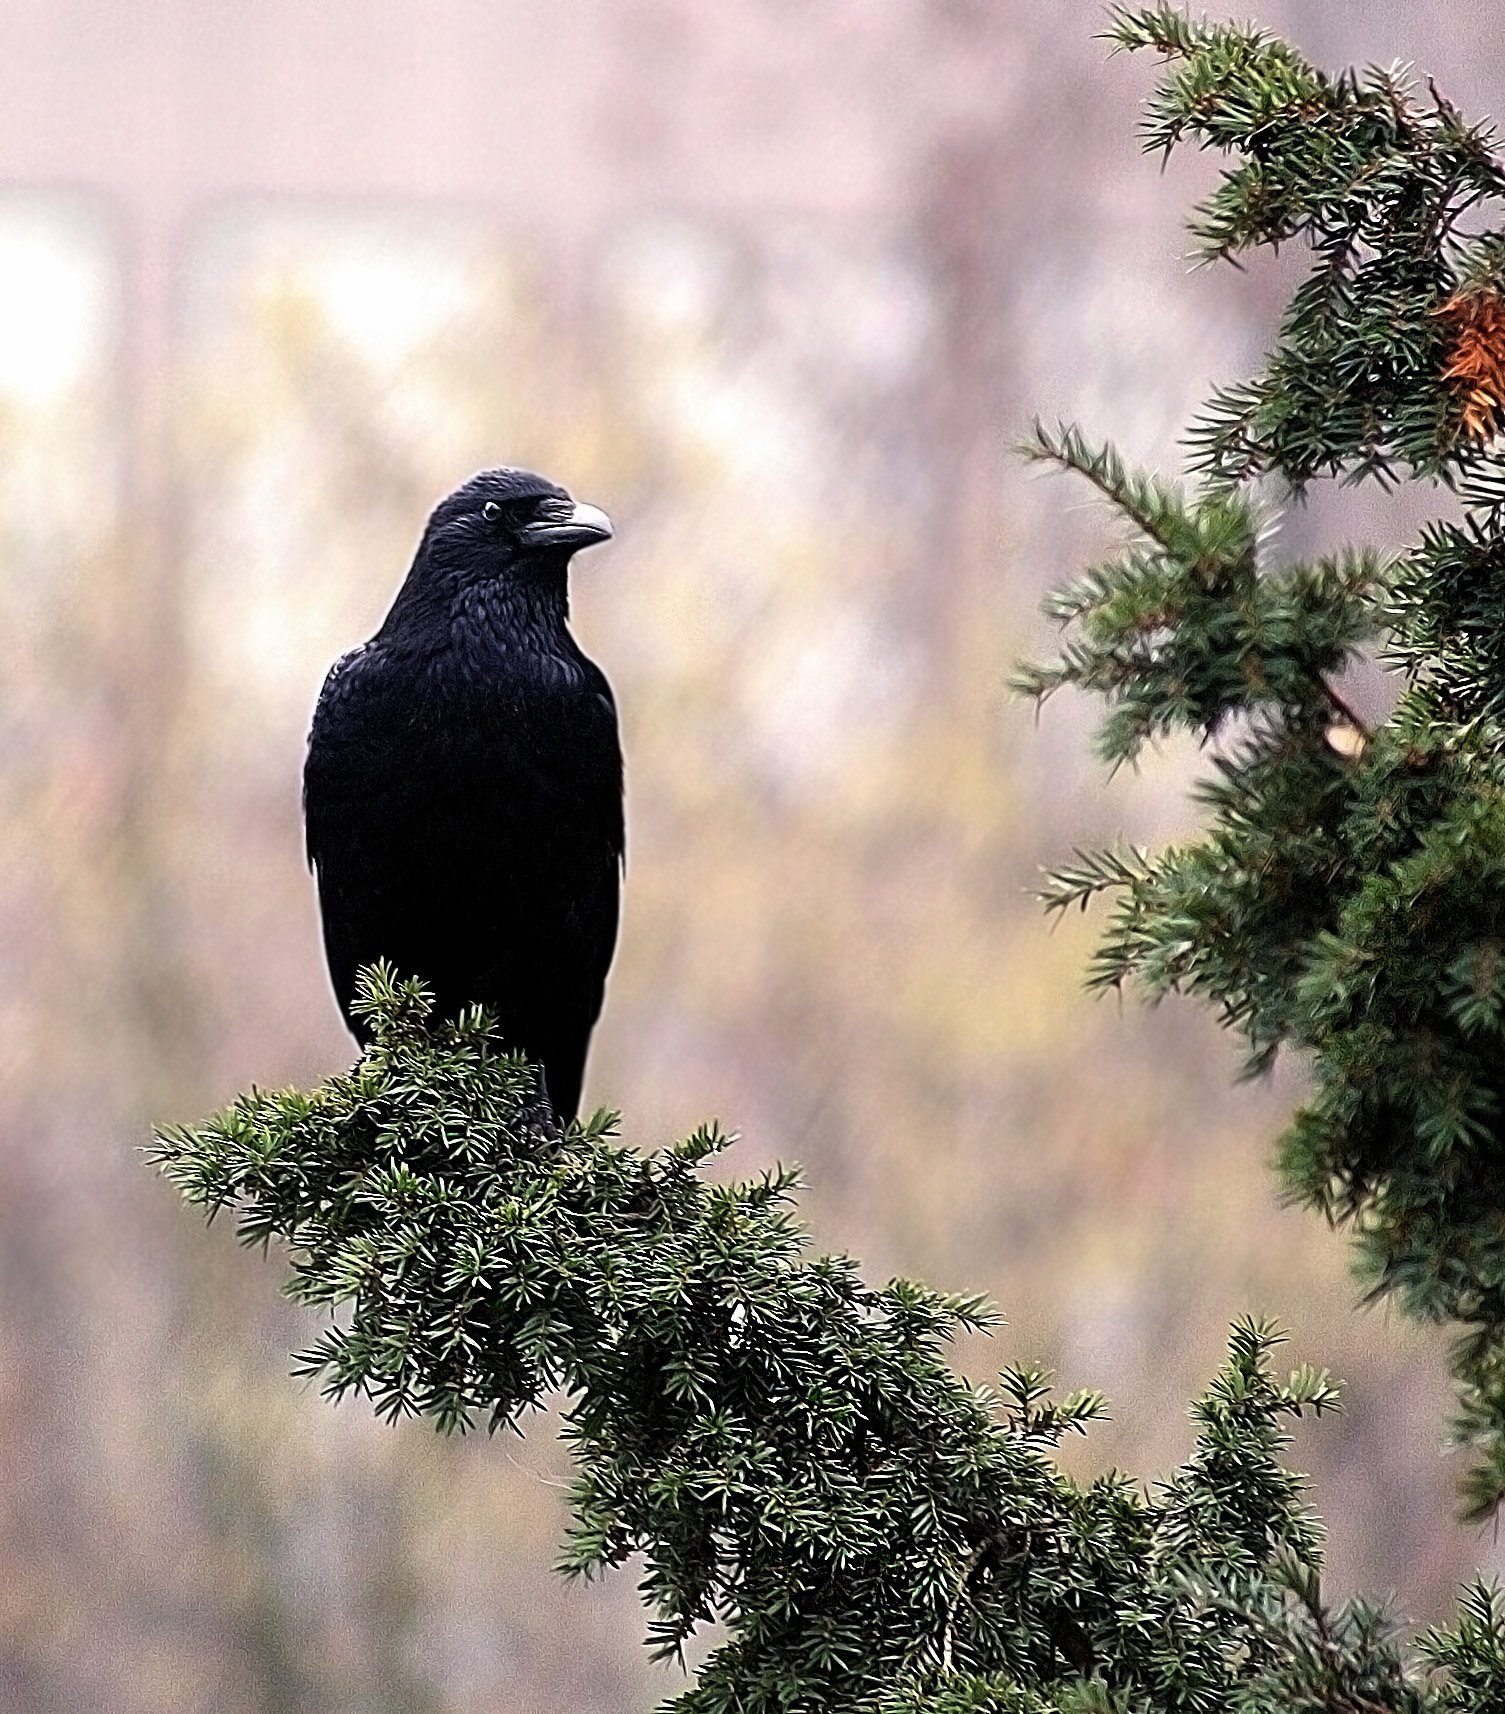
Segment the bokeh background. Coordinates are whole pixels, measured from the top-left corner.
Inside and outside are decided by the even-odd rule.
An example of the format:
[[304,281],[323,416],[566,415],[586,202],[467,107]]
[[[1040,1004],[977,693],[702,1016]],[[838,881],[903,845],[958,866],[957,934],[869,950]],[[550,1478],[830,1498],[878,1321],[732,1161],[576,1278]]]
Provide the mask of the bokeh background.
[[[1011,659],[1046,645],[1037,598],[1112,538],[1108,520],[1065,483],[1028,480],[1008,450],[1032,413],[1073,417],[1151,466],[1178,467],[1177,434],[1203,390],[1258,360],[1291,269],[1187,273],[1181,217],[1212,163],[1141,158],[1133,129],[1152,66],[1106,56],[1089,0],[0,0],[0,1708],[23,1714],[427,1714],[645,1709],[681,1680],[644,1662],[632,1575],[574,1588],[551,1576],[568,1474],[545,1417],[525,1440],[448,1442],[327,1404],[286,1372],[312,1327],[277,1298],[279,1270],[180,1209],[135,1153],[152,1123],[196,1118],[250,1083],[315,1082],[352,1054],[327,989],[300,842],[298,780],[305,723],[326,663],[380,620],[430,503],[480,464],[535,465],[614,514],[619,540],[577,563],[577,627],[618,688],[630,765],[626,923],[587,1087],[649,1145],[715,1115],[744,1134],[735,1167],[804,1162],[817,1241],[944,1286],[991,1291],[1010,1325],[960,1354],[972,1374],[1036,1358],[1113,1396],[1115,1417],[1070,1457],[1155,1477],[1187,1448],[1184,1402],[1216,1365],[1227,1320],[1249,1308],[1284,1317],[1298,1353],[1347,1377],[1351,1411],[1297,1445],[1331,1529],[1331,1585],[1391,1592],[1420,1620],[1446,1613],[1458,1578],[1505,1562],[1496,1539],[1453,1523],[1440,1341],[1357,1308],[1340,1238],[1278,1203],[1265,1161],[1300,1074],[1235,1088],[1233,1047],[1194,1008],[1091,1002],[1079,990],[1091,923],[1049,929],[1027,894],[1040,865],[1100,836],[1164,839],[1186,829],[1191,754],[1175,750],[1107,786],[1087,754],[1088,710],[1055,702],[1038,725],[1003,690]],[[1473,113],[1490,108],[1505,62],[1491,7],[1454,0],[1257,0],[1258,17],[1329,64],[1412,59]],[[1293,553],[1361,532],[1400,541],[1427,501],[1319,497],[1285,529]]]

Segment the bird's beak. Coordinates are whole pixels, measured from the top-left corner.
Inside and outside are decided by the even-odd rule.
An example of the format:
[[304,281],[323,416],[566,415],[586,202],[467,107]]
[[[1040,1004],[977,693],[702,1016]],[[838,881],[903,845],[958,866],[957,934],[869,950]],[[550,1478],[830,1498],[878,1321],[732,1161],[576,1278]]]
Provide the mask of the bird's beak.
[[524,543],[537,547],[578,549],[610,539],[614,533],[610,519],[605,512],[595,506],[578,502],[565,502],[556,514],[541,516],[517,532]]

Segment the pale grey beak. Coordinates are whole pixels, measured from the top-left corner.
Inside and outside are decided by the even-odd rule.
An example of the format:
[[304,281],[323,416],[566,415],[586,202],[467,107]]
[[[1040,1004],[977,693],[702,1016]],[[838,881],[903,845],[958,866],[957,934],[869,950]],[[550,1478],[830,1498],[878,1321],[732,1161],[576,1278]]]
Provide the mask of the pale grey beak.
[[610,539],[614,532],[609,518],[605,512],[594,506],[579,502],[563,501],[556,508],[551,504],[550,509],[518,531],[519,538],[528,545],[538,547],[578,549]]

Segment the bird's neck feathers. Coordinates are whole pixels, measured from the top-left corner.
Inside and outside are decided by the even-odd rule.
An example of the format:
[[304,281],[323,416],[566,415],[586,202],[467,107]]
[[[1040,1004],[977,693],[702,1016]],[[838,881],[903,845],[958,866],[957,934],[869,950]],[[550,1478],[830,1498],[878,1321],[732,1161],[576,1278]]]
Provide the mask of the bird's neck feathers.
[[575,647],[569,633],[568,560],[508,567],[498,575],[476,576],[472,568],[450,567],[442,559],[420,551],[377,636],[389,646],[424,656],[458,650],[468,657],[536,652],[552,654]]

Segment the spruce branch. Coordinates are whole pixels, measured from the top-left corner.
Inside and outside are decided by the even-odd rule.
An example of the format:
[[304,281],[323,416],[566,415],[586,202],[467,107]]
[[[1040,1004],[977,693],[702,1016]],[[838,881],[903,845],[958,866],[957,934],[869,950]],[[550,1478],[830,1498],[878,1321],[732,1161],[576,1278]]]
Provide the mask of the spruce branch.
[[[949,1339],[995,1319],[984,1300],[896,1280],[870,1287],[849,1259],[814,1254],[791,1214],[792,1174],[712,1185],[700,1171],[728,1142],[713,1129],[649,1154],[622,1146],[607,1114],[560,1133],[536,1104],[533,1075],[479,1011],[438,1024],[421,987],[379,967],[361,978],[373,1040],[353,1070],[312,1091],[250,1092],[208,1124],[162,1133],[153,1155],[170,1181],[210,1218],[227,1213],[247,1245],[286,1247],[289,1296],[336,1319],[299,1362],[333,1398],[365,1398],[384,1417],[423,1416],[442,1432],[517,1430],[557,1391],[576,1472],[564,1572],[589,1578],[641,1554],[650,1650],[673,1659],[696,1629],[719,1619],[726,1636],[673,1706],[681,1714],[1024,1707],[1046,1714],[1090,1706],[1103,1688],[1166,1714],[1212,1707],[1266,1708],[1286,1669],[1286,1565],[1318,1570],[1323,1539],[1302,1505],[1304,1483],[1280,1462],[1294,1417],[1336,1409],[1337,1389],[1315,1370],[1275,1376],[1278,1329],[1252,1320],[1234,1326],[1226,1367],[1194,1410],[1197,1441],[1188,1464],[1154,1492],[1114,1476],[1079,1485],[1049,1457],[1063,1434],[1085,1431],[1106,1407],[1089,1391],[1054,1400],[1040,1370],[1005,1370],[1001,1398],[966,1384],[944,1362]],[[1396,1657],[1393,1629],[1380,1625],[1323,1682],[1363,1682]],[[1231,1617],[1194,1591],[1215,1589],[1242,1604]]]
[[[1309,281],[1295,293],[1264,376],[1215,394],[1189,437],[1199,469],[1231,483],[1268,472],[1298,487],[1321,474],[1393,482],[1399,469],[1445,480],[1465,478],[1477,461],[1478,442],[1493,423],[1490,386],[1453,326],[1473,287],[1497,277],[1498,235],[1462,236],[1458,223],[1466,211],[1500,206],[1505,180],[1488,128],[1468,125],[1430,85],[1430,103],[1418,100],[1407,72],[1393,66],[1329,76],[1272,35],[1248,26],[1191,21],[1168,7],[1113,10],[1107,35],[1119,48],[1151,48],[1168,67],[1147,107],[1144,147],[1164,153],[1188,140],[1235,158],[1191,222],[1202,260],[1235,260],[1259,248],[1304,241],[1313,257]],[[1452,388],[1435,385],[1449,371]]]
[[[1204,486],[1191,494],[1130,473],[1115,448],[1091,449],[1077,432],[1036,433],[1029,452],[1087,477],[1141,539],[1046,599],[1066,638],[1057,660],[1019,673],[1018,686],[1037,697],[1069,683],[1103,698],[1098,750],[1113,765],[1149,738],[1184,731],[1205,744],[1236,722],[1195,793],[1208,818],[1203,837],[1157,854],[1080,854],[1045,887],[1048,910],[1113,897],[1088,984],[1198,995],[1245,1041],[1247,1074],[1289,1049],[1305,1058],[1314,1089],[1280,1141],[1279,1165],[1288,1194],[1352,1229],[1363,1288],[1428,1321],[1455,1323],[1460,1406],[1454,1434],[1476,1457],[1464,1489],[1469,1516],[1485,1515],[1505,1500],[1505,1089],[1501,950],[1505,945],[1505,471],[1495,430],[1505,425],[1505,232],[1460,233],[1463,210],[1499,211],[1505,180],[1488,132],[1397,68],[1326,74],[1259,29],[1188,19],[1166,7],[1115,10],[1108,33],[1118,47],[1153,49],[1165,62],[1147,111],[1147,147],[1195,142],[1232,158],[1192,225],[1208,260],[1302,239],[1312,267],[1291,298],[1263,374],[1217,390],[1188,437]],[[1427,525],[1413,548],[1391,560],[1358,549],[1307,565],[1263,562],[1251,494],[1270,478],[1297,492],[1313,478],[1401,480],[1405,475],[1455,490],[1464,515]],[[1403,683],[1388,720],[1365,723],[1335,682],[1345,661],[1372,647]],[[1200,561],[1188,547],[1211,514],[1241,525]]]

